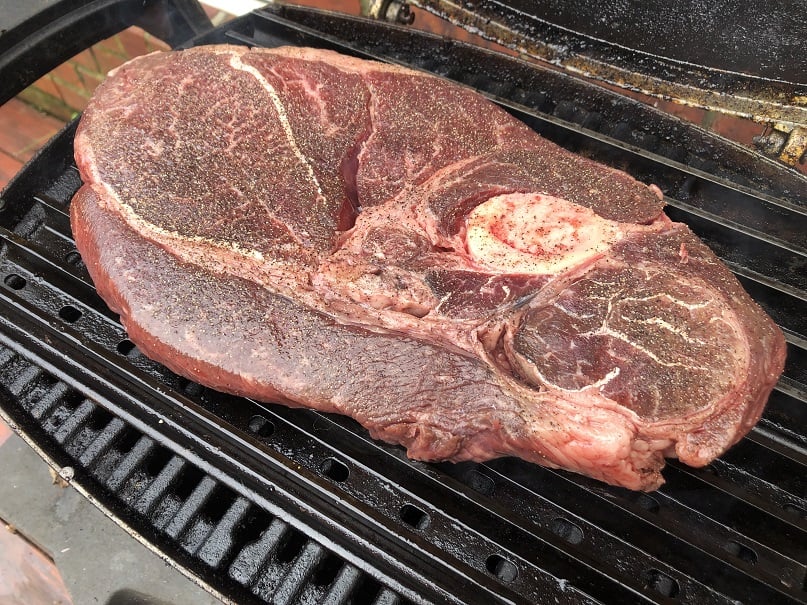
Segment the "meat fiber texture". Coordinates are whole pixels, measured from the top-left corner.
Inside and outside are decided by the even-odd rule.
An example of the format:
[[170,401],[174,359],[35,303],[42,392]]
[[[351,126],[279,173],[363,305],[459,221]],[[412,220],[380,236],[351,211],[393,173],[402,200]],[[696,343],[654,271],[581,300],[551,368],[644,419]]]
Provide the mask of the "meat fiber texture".
[[665,217],[661,192],[623,173],[562,150],[471,90],[419,72],[315,49],[208,46],[138,58],[109,74],[84,113],[75,140],[76,159],[84,184],[71,203],[71,220],[77,246],[100,293],[143,353],[190,379],[224,392],[352,416],[375,438],[403,445],[411,458],[428,461],[481,461],[510,454],[541,465],[566,469],[632,489],[652,490],[661,484],[665,456],[704,466],[741,438],[756,422],[784,365],[784,337],[713,253],[684,226]]

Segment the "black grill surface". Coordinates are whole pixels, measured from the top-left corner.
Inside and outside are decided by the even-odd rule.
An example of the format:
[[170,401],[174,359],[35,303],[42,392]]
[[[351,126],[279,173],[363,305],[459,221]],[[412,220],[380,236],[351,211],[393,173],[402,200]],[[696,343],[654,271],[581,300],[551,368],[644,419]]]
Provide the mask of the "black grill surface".
[[807,185],[801,175],[626,99],[526,63],[413,31],[302,9],[276,8],[245,16],[194,41],[261,45],[306,44],[399,62],[450,77],[488,94],[549,139],[659,185],[667,197],[669,216],[686,223],[716,251],[784,330],[788,341],[788,364],[759,425],[738,445],[706,468],[694,469],[671,461],[664,473],[668,484],[652,494],[635,493],[509,458],[486,463],[428,465],[407,460],[400,449],[374,441],[351,419],[226,396],[181,378],[141,355],[95,292],[71,237],[66,209],[81,182],[72,160],[73,123],[52,140],[3,193],[0,213],[0,412],[59,467],[73,467],[74,479],[123,522],[180,565],[237,602],[306,603],[807,603]]

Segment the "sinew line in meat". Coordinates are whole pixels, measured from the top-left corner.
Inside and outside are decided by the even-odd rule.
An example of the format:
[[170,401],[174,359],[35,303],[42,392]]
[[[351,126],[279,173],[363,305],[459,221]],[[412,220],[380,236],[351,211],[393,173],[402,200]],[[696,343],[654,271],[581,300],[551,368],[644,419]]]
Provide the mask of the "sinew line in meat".
[[472,91],[422,73],[314,49],[210,46],[140,57],[115,70],[99,88],[81,119],[74,146],[84,184],[71,203],[71,221],[77,246],[100,293],[144,353],[190,379],[222,391],[352,416],[379,439],[403,445],[410,457],[423,460],[479,461],[511,454],[539,464],[573,470],[620,486],[648,490],[659,487],[665,455],[692,465],[705,465],[742,437],[758,419],[784,364],[783,334],[742,289],[726,267],[684,226],[665,217],[661,192],[622,173],[562,150]]

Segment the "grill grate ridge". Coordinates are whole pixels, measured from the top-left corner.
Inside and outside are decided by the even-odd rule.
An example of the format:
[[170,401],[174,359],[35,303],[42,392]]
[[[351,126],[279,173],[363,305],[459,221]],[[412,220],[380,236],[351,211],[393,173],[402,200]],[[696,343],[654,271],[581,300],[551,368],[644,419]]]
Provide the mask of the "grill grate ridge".
[[302,594],[306,588],[310,588],[309,582],[326,555],[324,549],[315,542],[307,541],[297,556],[277,588],[271,602],[275,605],[291,605],[302,601],[306,602],[310,600]]
[[167,524],[164,530],[167,535],[174,539],[178,539],[187,528],[189,523],[198,515],[200,510],[204,506],[218,484],[212,477],[204,476],[194,488],[190,495],[185,499],[182,504]]
[[245,498],[239,497],[234,500],[220,520],[213,528],[196,553],[203,562],[214,568],[219,567],[231,551],[233,545],[232,534],[235,526],[242,521],[248,511],[250,504]]
[[[8,386],[9,392],[14,396],[20,398],[25,392],[29,390],[28,387],[43,375],[43,371],[39,368],[35,366],[29,366],[24,369],[16,373],[16,377]],[[35,394],[32,398],[36,398]]]
[[99,458],[105,454],[114,443],[119,441],[122,433],[126,427],[125,423],[120,419],[116,417],[112,417],[104,428],[99,431],[91,442],[86,447],[74,453],[78,456],[78,461],[80,465],[90,470],[94,469]]
[[156,448],[155,442],[147,436],[143,435],[137,441],[132,448],[122,459],[117,465],[106,481],[106,487],[113,491],[118,491],[124,486],[126,482],[150,453]]
[[168,462],[150,482],[133,503],[134,510],[143,515],[149,515],[158,504],[161,498],[165,497],[172,484],[177,480],[185,465],[185,461],[180,456],[172,456]]
[[256,596],[263,596],[268,597],[272,591],[263,594],[259,587],[259,579],[265,572],[270,560],[287,534],[291,530],[289,525],[275,517],[269,526],[260,534],[259,538],[242,549],[238,556],[234,558],[228,570],[230,577],[245,586],[250,588]]
[[77,431],[85,425],[96,408],[95,404],[85,398],[73,412],[62,421],[53,435],[54,439],[59,443],[63,444],[76,434]]
[[378,594],[374,600],[372,605],[400,605],[400,598],[394,593],[386,589],[382,589]]
[[341,566],[337,574],[320,601],[320,605],[344,605],[350,602],[351,594],[356,591],[361,580],[361,573],[352,565],[346,564]]

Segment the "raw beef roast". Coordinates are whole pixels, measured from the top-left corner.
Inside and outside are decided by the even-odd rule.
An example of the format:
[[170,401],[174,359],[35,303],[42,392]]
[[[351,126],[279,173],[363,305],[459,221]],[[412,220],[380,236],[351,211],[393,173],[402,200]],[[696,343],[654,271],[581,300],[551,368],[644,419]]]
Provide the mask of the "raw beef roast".
[[559,149],[474,92],[429,75],[316,49],[211,46],[138,58],[115,71],[99,89],[81,120],[74,147],[84,184],[72,202],[71,218],[77,246],[99,291],[143,352],[184,376],[229,393],[353,416],[376,438],[403,445],[414,459],[463,461],[514,455],[539,464],[573,470],[617,485],[646,490],[660,486],[664,456],[703,466],[741,438],[756,422],[784,364],[783,336],[709,249],[684,226],[665,217],[661,192],[624,174]]

